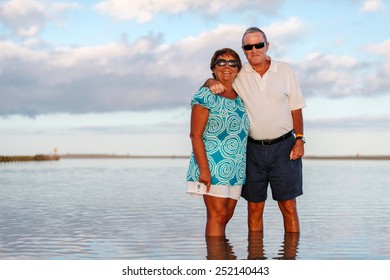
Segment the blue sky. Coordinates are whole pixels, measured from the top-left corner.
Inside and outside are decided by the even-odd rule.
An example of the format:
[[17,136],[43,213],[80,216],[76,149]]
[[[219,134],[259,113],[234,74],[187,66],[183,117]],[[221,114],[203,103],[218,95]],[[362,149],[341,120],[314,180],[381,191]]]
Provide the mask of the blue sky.
[[165,155],[188,155],[191,149],[189,137],[190,99],[199,86],[211,75],[208,65],[214,50],[225,47],[233,48],[246,60],[240,48],[241,36],[247,27],[258,26],[267,33],[270,45],[268,54],[274,59],[288,61],[295,70],[307,103],[304,113],[307,155],[321,155],[390,154],[390,33],[386,30],[390,24],[390,2],[377,0],[338,0],[318,1],[300,0],[258,1],[240,0],[228,5],[226,1],[152,0],[59,1],[43,0],[0,0],[0,154],[25,154],[48,153],[57,148],[60,153],[99,153]]

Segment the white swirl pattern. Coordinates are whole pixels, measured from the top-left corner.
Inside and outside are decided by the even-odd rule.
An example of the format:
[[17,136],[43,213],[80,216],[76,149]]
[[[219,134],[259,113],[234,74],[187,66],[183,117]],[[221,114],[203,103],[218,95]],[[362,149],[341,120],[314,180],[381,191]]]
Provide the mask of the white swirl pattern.
[[[242,185],[245,181],[246,153],[246,146],[249,128],[249,120],[245,110],[244,105],[240,97],[233,100],[222,97],[218,95],[213,95],[208,88],[201,88],[194,96],[191,103],[192,106],[196,104],[209,109],[209,117],[203,135],[203,139],[209,164],[213,185],[237,186]],[[187,181],[197,182],[199,178],[199,168],[193,153],[192,154],[187,175]]]
[[207,154],[212,154],[216,153],[221,145],[221,144],[220,140],[216,137],[210,136],[211,137],[207,137],[207,141],[203,141],[205,142],[205,148],[207,152]]
[[226,158],[219,162],[216,166],[215,175],[221,185],[230,185],[230,181],[231,181],[235,174],[235,163],[234,159],[228,158]]
[[227,133],[230,134],[235,134],[239,133],[242,129],[241,122],[242,121],[240,116],[239,115],[235,113],[230,116],[227,121]]
[[236,173],[235,175],[237,178],[237,180],[244,180],[246,176],[246,164],[245,160],[240,160],[242,161],[238,161],[236,169]]
[[224,128],[225,130],[224,118],[218,115],[212,115],[211,118],[209,118],[206,128],[206,133],[208,133],[212,135],[217,135],[223,132]]
[[241,148],[242,143],[240,137],[237,135],[232,134],[234,135],[229,135],[222,141],[222,145],[220,147],[220,151],[221,155],[225,158],[233,157],[239,153]]
[[227,111],[234,112],[236,109],[237,111],[237,103],[235,102],[227,102],[225,106],[225,108]]

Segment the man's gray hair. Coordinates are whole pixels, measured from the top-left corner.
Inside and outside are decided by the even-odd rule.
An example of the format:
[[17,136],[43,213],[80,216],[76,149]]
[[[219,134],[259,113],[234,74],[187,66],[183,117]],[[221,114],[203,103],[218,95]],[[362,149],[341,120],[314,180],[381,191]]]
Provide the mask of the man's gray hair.
[[245,35],[252,33],[261,33],[263,36],[265,40],[265,42],[268,42],[267,37],[265,33],[265,32],[260,29],[256,27],[252,27],[248,28],[245,32],[242,37],[242,45],[244,44],[243,40],[244,40]]

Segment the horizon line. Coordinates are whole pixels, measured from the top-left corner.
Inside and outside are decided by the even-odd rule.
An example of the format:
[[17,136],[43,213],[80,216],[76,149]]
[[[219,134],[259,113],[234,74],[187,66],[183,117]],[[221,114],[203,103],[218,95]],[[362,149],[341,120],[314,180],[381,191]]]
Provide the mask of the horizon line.
[[[138,159],[168,159],[166,158],[175,159],[189,159],[191,155],[178,155],[174,154],[168,155],[153,155],[127,154],[105,153],[72,153],[60,154],[55,153],[51,154],[46,154],[24,155],[1,155],[0,153],[0,158],[23,157],[58,157],[64,159],[116,159]],[[318,159],[319,160],[325,159],[326,160],[360,160],[390,160],[390,155],[382,155],[357,154],[353,155],[305,155],[302,159],[314,160]]]
[[[65,154],[60,154],[59,157],[64,159],[91,158],[150,158],[184,158],[182,159],[190,158],[190,155],[145,155],[123,154],[119,154],[111,153],[113,154],[99,153],[69,153]],[[390,160],[390,155],[367,155],[356,154],[354,155],[305,155],[302,159],[346,159],[379,160]]]

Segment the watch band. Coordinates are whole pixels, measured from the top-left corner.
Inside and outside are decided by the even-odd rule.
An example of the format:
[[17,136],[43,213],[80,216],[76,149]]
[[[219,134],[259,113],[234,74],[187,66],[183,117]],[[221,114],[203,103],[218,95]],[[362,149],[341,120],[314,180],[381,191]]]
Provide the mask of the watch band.
[[302,140],[304,144],[305,142],[306,144],[306,140],[304,136],[298,136],[294,139],[298,140]]

